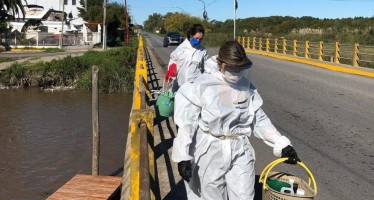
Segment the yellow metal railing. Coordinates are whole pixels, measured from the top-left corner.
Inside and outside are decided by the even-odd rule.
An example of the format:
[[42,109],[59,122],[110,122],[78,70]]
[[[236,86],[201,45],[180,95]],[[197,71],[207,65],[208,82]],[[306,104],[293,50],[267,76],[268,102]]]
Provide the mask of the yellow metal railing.
[[153,130],[154,110],[149,108],[149,102],[150,94],[148,86],[147,66],[143,39],[140,35],[137,57],[135,76],[133,98],[132,110],[130,115],[128,136],[125,153],[124,172],[122,183],[121,200],[146,200],[155,199],[155,195],[152,191],[152,183],[155,183],[155,165],[153,147],[154,147],[153,140],[148,140],[148,136],[153,136]]
[[340,44],[339,42],[331,43],[325,43],[322,41],[314,42],[306,41],[288,40],[284,38],[277,38],[273,39],[269,38],[243,37],[239,36],[238,37],[237,41],[241,43],[245,49],[250,49],[260,51],[272,52],[277,54],[294,55],[292,56],[303,57],[309,59],[315,59],[321,61],[329,61],[338,64],[346,64],[358,67],[365,67],[374,68],[374,46],[361,46],[357,43],[353,44]]

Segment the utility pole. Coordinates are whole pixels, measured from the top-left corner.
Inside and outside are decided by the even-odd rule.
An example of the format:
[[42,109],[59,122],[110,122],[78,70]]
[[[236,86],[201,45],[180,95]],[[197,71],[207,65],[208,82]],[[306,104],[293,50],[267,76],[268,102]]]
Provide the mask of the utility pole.
[[202,0],[197,0],[202,2],[204,6],[203,17],[205,21],[208,19],[207,13],[205,7],[205,2]]
[[61,0],[62,4],[62,14],[61,23],[61,27],[60,42],[60,48],[62,51],[63,47],[63,40],[64,24],[65,19],[64,6],[64,0]]
[[236,40],[236,9],[237,7],[236,0],[232,0],[234,1],[234,40]]
[[128,20],[128,13],[127,4],[127,0],[125,0],[125,27],[126,25],[125,30],[125,38],[124,40],[127,45],[129,42],[129,31],[128,27],[129,29]]
[[102,43],[103,45],[102,49],[105,50],[107,49],[107,37],[106,22],[106,14],[107,4],[107,0],[104,0],[103,7],[104,11],[103,12],[103,39]]

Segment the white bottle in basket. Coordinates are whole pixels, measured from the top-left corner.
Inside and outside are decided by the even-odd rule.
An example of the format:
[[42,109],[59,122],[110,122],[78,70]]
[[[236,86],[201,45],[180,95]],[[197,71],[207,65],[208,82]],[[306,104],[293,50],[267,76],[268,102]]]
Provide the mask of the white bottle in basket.
[[295,181],[292,179],[291,179],[288,181],[291,186],[290,187],[290,188],[283,187],[280,192],[285,194],[296,195],[297,195],[297,191],[299,190],[298,188],[298,184],[293,182]]
[[305,191],[303,189],[299,188],[300,189],[297,189],[296,195],[300,196],[304,196],[305,195]]

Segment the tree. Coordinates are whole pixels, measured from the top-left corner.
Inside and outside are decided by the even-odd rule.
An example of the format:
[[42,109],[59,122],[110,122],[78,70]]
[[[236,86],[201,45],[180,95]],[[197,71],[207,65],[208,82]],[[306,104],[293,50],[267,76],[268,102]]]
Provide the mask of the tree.
[[86,20],[85,18],[86,16],[87,11],[86,12],[85,8],[86,4],[85,6],[86,1],[87,1],[87,9],[91,7],[96,6],[102,7],[103,3],[103,0],[85,0],[80,0],[81,8],[79,7],[77,7],[79,13],[78,16],[81,17]]
[[148,31],[152,31],[156,28],[160,28],[159,29],[163,28],[163,18],[164,18],[161,14],[157,13],[153,13],[153,14],[148,16],[148,18],[144,23],[144,29]]
[[25,12],[23,4],[24,1],[26,5],[27,4],[26,0],[0,0],[0,11],[4,10],[9,14],[13,16],[14,19],[15,15],[19,15],[20,11],[22,14],[24,18],[25,16]]
[[[118,28],[125,28],[126,21],[125,18],[125,9],[124,5],[115,2],[107,4],[107,16],[106,21],[108,37],[108,40],[115,40],[119,36],[118,32]],[[103,23],[103,6],[102,8],[103,0],[88,0],[87,5],[87,10],[85,10],[85,0],[79,0],[83,8],[78,8],[79,12],[79,16],[85,20],[91,23]],[[128,23],[131,24],[131,19],[132,18],[128,17]],[[119,38],[123,40],[123,37]]]
[[202,20],[196,17],[192,17],[192,16],[180,13],[174,13],[170,14],[167,14],[165,17],[163,25],[166,31],[175,31],[180,32],[183,34],[187,33],[188,29],[194,24],[198,23],[203,24]]

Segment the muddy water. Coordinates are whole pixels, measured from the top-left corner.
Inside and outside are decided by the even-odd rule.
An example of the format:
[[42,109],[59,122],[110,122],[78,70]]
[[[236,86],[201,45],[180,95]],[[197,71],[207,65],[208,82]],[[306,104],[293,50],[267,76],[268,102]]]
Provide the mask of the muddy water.
[[[91,169],[92,134],[91,113],[91,96],[90,92],[73,91],[45,92],[37,88],[30,89],[20,89],[0,90],[0,199],[44,199],[56,190],[77,173],[89,174]],[[124,147],[128,124],[128,118],[132,101],[132,94],[100,94],[99,100],[100,108],[101,149],[100,174],[105,175],[115,174],[121,175],[122,171]]]

